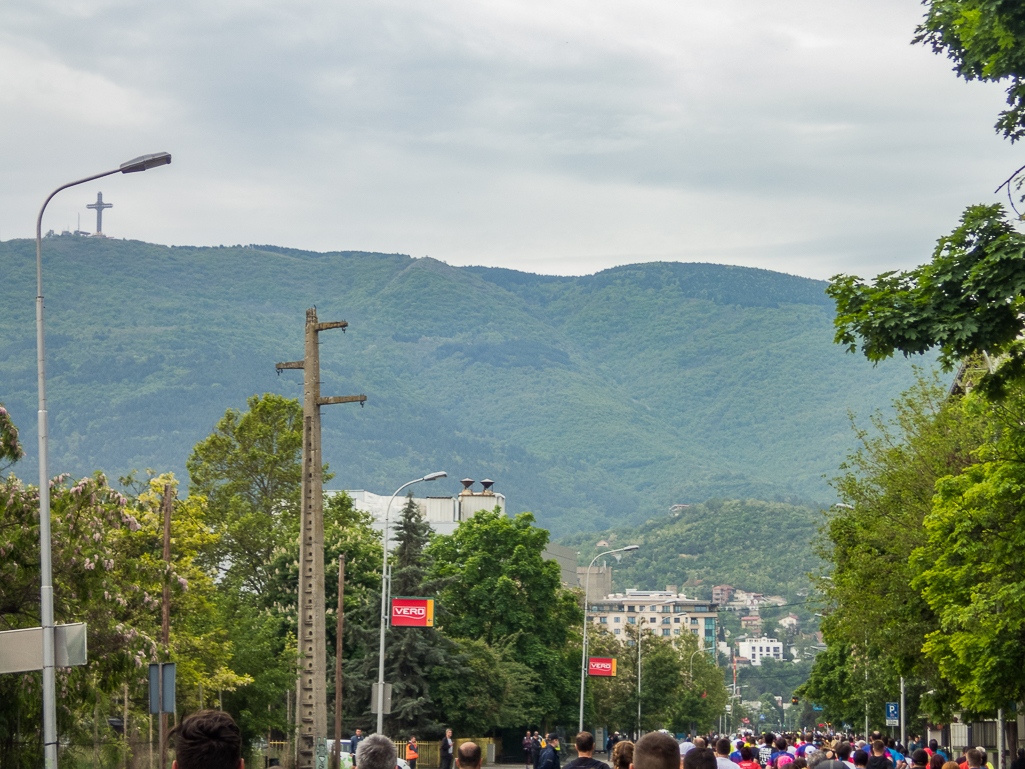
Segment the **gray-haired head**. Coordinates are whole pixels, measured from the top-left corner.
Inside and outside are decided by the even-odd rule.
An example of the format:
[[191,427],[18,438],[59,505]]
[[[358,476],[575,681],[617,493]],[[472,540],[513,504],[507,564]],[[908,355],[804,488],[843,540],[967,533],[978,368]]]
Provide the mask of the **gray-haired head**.
[[397,763],[394,742],[385,736],[378,734],[373,734],[364,739],[359,743],[356,754],[356,764],[361,769],[395,769]]

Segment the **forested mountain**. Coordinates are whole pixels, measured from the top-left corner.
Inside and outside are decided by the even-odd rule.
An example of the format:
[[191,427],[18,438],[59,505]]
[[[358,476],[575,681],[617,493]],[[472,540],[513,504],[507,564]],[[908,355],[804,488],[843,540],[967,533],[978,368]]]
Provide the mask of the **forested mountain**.
[[[635,526],[624,526],[601,532],[581,532],[565,536],[561,542],[578,550],[581,564],[587,565],[598,552],[631,544],[640,545],[639,550],[624,555],[618,564],[611,555],[604,560],[613,568],[614,589],[619,592],[629,589],[663,589],[673,584],[690,596],[710,600],[712,586],[726,584],[752,592],[779,595],[796,607],[804,604],[809,584],[806,575],[820,567],[820,562],[811,544],[818,526],[824,522],[822,511],[809,506],[757,500],[728,500],[713,498],[701,504],[692,505]],[[608,542],[608,547],[596,547],[598,541]]]
[[[302,358],[304,309],[316,305],[321,320],[348,320],[350,328],[321,334],[323,395],[368,394],[367,408],[332,406],[324,408],[324,457],[337,475],[329,488],[366,488],[382,494],[427,471],[446,470],[451,478],[420,493],[454,493],[460,477],[495,479],[513,511],[530,510],[557,534],[637,523],[665,513],[670,505],[722,497],[828,501],[832,496],[823,476],[833,474],[851,441],[846,414],[884,407],[912,380],[911,365],[902,359],[874,367],[832,345],[832,306],[822,292],[826,283],[763,270],[703,264],[655,263],[621,267],[582,277],[552,277],[492,268],[456,268],[430,258],[352,252],[316,253],[267,246],[196,248],[65,236],[45,240],[44,257],[52,473],[120,472],[147,467],[184,474],[185,458],[228,408],[245,408],[245,396],[270,391],[301,398],[301,372],[274,373],[275,362]],[[15,468],[25,479],[34,479],[36,391],[34,317],[34,242],[19,240],[0,243],[0,396],[20,428],[30,455]]]

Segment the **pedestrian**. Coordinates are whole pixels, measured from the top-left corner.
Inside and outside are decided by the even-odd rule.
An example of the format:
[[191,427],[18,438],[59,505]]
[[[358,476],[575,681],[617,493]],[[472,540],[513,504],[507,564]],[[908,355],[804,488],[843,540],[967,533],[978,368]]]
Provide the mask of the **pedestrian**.
[[456,756],[456,761],[458,769],[480,769],[482,762],[482,755],[480,747],[474,742],[468,741],[461,744],[458,749]]
[[407,742],[405,749],[405,757],[410,769],[416,769],[416,764],[418,756],[418,749],[415,735],[412,735]]
[[352,757],[352,763],[353,769],[356,769],[357,764],[356,759],[358,747],[360,743],[363,739],[362,730],[357,728],[354,735],[350,736],[350,753]]
[[559,750],[559,739],[557,734],[553,733],[549,733],[546,740],[547,744],[542,750],[536,769],[561,769],[560,765]]
[[760,769],[760,765],[756,759],[755,761],[755,753],[753,747],[746,745],[740,748],[741,760],[738,765],[739,769]]
[[[395,744],[390,738],[380,734],[372,734],[365,738],[360,734],[358,748],[355,754],[354,766],[357,762],[362,769],[394,769],[397,764],[397,760]],[[361,730],[357,730],[358,735]]]
[[611,759],[612,769],[629,769],[633,761],[634,749],[634,742],[625,739],[617,741],[613,749],[613,753]]
[[240,730],[230,715],[222,711],[212,710],[202,710],[187,717],[169,733],[174,741],[176,758],[172,765],[177,769],[245,769],[241,755],[242,739]]
[[1025,748],[1019,748],[1017,751],[1016,757],[1011,764],[1010,769],[1025,769]]
[[[607,756],[611,759],[613,749],[618,741],[618,732],[611,732],[606,740],[605,751]],[[1025,769],[1023,766],[1022,769]]]
[[583,731],[578,733],[575,739],[575,744],[577,751],[577,757],[566,764],[564,769],[608,769],[605,763],[593,758],[595,747],[594,736],[589,732]]
[[539,762],[542,749],[542,742],[539,733],[535,730],[532,738],[531,747],[531,763],[534,769],[537,769]]
[[[689,751],[684,757],[683,764],[683,769],[717,769],[716,756],[713,750],[703,747],[696,746],[694,750]],[[695,744],[700,738],[695,738]]]
[[452,729],[448,728],[440,744],[440,759],[441,769],[451,769],[454,747],[454,741],[452,738]]
[[867,769],[891,769],[892,763],[885,746],[882,740],[877,739],[872,744],[872,752],[868,760]]
[[716,743],[716,761],[718,769],[735,769],[735,763],[730,759],[731,745],[729,739],[719,739]]
[[522,744],[525,755],[525,763],[526,769],[529,769],[531,765],[532,747],[532,736],[530,730],[528,729],[525,736],[522,741]]

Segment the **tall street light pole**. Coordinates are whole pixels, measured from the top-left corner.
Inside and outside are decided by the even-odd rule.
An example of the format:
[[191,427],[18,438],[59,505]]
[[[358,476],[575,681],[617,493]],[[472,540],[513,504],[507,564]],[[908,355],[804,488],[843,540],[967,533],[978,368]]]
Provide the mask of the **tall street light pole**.
[[639,545],[630,545],[622,548],[607,551],[597,554],[590,563],[587,570],[585,585],[584,618],[582,649],[581,676],[580,690],[579,717],[578,731],[582,733],[584,726],[584,707],[585,685],[588,669],[588,648],[587,641],[588,619],[587,620],[590,571],[597,559],[603,556],[632,551],[639,549]]
[[637,678],[637,693],[638,697],[637,722],[637,738],[640,739],[641,735],[641,661],[641,643],[643,628],[647,618],[641,617],[638,623],[637,645],[638,649]]
[[383,552],[382,577],[379,653],[379,665],[377,729],[378,734],[383,733],[384,697],[385,634],[388,621],[388,611],[390,588],[390,581],[388,577],[388,544],[390,520],[390,509],[395,498],[402,490],[416,483],[423,481],[431,481],[447,477],[447,472],[434,472],[406,483],[399,487],[391,497],[386,507],[386,511],[383,536]]
[[171,154],[164,152],[140,156],[122,164],[118,168],[65,184],[55,190],[46,198],[37,217],[36,236],[37,264],[36,328],[37,336],[38,412],[39,482],[41,582],[41,614],[43,665],[43,736],[45,769],[57,769],[53,598],[48,453],[48,417],[46,405],[45,382],[44,309],[41,262],[42,218],[47,205],[56,194],[65,189],[117,173],[132,173],[171,163]]

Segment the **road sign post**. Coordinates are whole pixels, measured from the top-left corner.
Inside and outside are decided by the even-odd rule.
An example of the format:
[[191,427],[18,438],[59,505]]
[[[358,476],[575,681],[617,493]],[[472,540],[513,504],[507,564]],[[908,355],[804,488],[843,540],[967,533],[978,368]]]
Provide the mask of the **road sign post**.
[[887,702],[885,705],[885,712],[886,726],[898,726],[900,722],[900,707],[898,702]]

